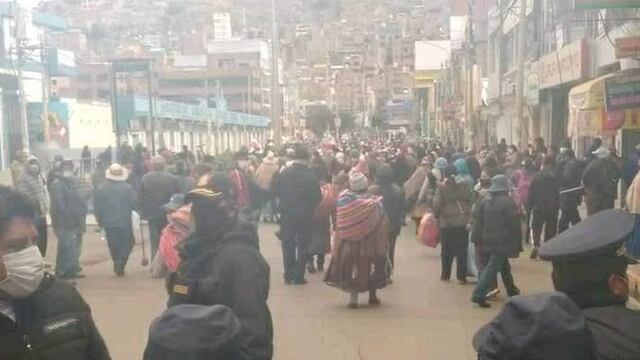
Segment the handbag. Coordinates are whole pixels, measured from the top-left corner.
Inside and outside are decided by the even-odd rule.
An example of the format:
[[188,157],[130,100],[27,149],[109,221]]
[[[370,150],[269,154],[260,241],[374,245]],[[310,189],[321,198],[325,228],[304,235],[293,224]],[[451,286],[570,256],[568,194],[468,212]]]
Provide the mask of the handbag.
[[418,230],[418,241],[425,245],[429,247],[436,248],[439,242],[439,237],[440,231],[437,220],[435,216],[432,212],[428,211],[423,216],[420,222]]

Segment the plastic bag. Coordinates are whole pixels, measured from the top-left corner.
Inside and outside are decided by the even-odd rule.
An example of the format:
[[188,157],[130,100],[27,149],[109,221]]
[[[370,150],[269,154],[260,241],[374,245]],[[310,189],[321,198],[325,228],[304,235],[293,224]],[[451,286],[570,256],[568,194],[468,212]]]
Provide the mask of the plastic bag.
[[436,248],[439,242],[439,227],[436,218],[432,212],[426,212],[423,216],[420,222],[418,230],[418,241],[425,245],[429,247]]
[[140,216],[136,211],[132,211],[131,220],[132,218],[132,227],[135,235],[140,233],[141,224],[141,220]]
[[[469,241],[468,245],[467,254],[467,270],[468,276],[472,276],[476,278],[478,278],[479,273],[475,262],[475,245],[473,242]],[[471,234],[470,232],[469,237],[471,240]]]

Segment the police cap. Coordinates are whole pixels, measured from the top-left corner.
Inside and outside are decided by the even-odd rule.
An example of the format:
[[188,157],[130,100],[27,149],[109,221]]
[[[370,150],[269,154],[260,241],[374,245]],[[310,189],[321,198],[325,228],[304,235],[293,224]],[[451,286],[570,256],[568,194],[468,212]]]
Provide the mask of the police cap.
[[555,262],[566,261],[573,261],[598,257],[622,257],[632,264],[638,262],[626,254],[625,242],[632,234],[635,224],[633,216],[624,210],[616,209],[610,209],[598,213],[588,218],[551,239],[541,246],[538,253],[541,259]]

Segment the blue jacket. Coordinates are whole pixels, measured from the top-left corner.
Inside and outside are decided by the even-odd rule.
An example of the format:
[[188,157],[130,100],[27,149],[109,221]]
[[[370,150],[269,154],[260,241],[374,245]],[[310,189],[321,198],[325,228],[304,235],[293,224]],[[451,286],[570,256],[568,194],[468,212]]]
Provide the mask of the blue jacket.
[[100,227],[105,228],[113,227],[126,228],[131,228],[132,224],[131,216],[135,206],[136,198],[133,187],[124,181],[119,182],[111,180],[106,180],[96,191],[94,195],[94,209],[96,219]]

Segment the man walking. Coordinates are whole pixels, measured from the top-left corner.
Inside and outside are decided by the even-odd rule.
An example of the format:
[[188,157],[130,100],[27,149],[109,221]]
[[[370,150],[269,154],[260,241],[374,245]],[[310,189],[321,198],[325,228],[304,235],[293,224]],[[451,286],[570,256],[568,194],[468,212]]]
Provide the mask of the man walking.
[[79,180],[75,178],[73,171],[73,163],[69,160],[64,160],[61,165],[61,170],[51,186],[51,215],[54,232],[58,240],[55,275],[60,279],[71,279],[85,277],[80,272],[79,260],[81,249],[81,237],[85,230],[86,226],[87,205],[80,188]]
[[320,202],[322,198],[320,187],[315,175],[308,165],[309,154],[307,148],[301,144],[296,144],[294,151],[294,158],[291,165],[283,170],[281,174],[274,181],[274,193],[280,200],[280,230],[285,271],[284,278],[286,284],[294,284],[298,285],[307,283],[304,277],[308,253],[308,244],[311,239],[312,229],[312,218],[314,209]]
[[126,264],[133,247],[134,242],[134,238],[132,226],[132,213],[135,203],[135,194],[133,188],[126,181],[130,172],[116,163],[111,165],[106,173],[106,182],[101,185],[95,193],[94,201],[95,215],[99,226],[104,229],[109,249],[113,262],[113,270],[117,276],[124,276]]
[[532,227],[534,247],[531,253],[531,258],[536,260],[541,239],[543,227],[544,227],[544,238],[545,242],[557,234],[558,214],[560,203],[560,199],[558,182],[554,175],[554,170],[555,160],[552,156],[547,156],[543,159],[542,170],[534,176],[529,193],[529,199],[528,204],[532,212]]
[[[582,190],[575,190],[561,195],[561,213],[558,228],[558,232],[563,232],[571,225],[575,225],[581,221],[581,217],[579,213],[578,208],[582,201]],[[567,149],[564,155],[564,164],[559,180],[560,186],[562,190],[568,190],[580,188],[581,177],[584,167],[583,162],[577,159],[573,150]]]
[[165,159],[161,156],[155,156],[151,161],[151,171],[142,178],[137,198],[138,206],[141,212],[142,217],[148,221],[150,237],[151,254],[153,258],[157,252],[161,230],[167,225],[166,214],[163,205],[169,202],[171,196],[179,191],[179,185],[177,177],[165,171]]
[[508,178],[504,175],[495,175],[491,181],[491,187],[487,190],[491,196],[480,203],[475,213],[475,218],[473,226],[473,231],[476,238],[476,243],[482,244],[484,250],[490,255],[488,263],[485,269],[481,274],[476,287],[473,293],[471,301],[484,308],[491,307],[487,300],[487,294],[491,290],[493,279],[500,273],[509,296],[514,296],[520,293],[514,282],[509,262],[509,257],[517,257],[522,250],[520,220],[515,203],[509,195],[510,187]]
[[621,175],[620,170],[615,162],[611,157],[610,151],[606,148],[602,146],[592,154],[597,158],[590,163],[583,175],[582,180],[585,192],[585,198],[589,217],[590,216],[600,211],[613,208],[617,191],[617,185]]

